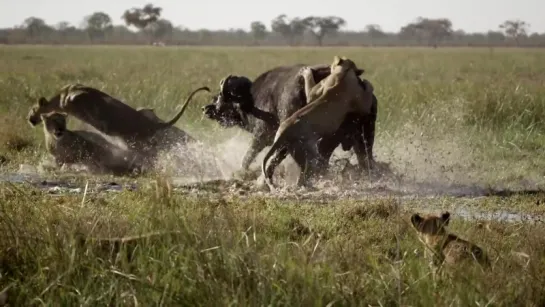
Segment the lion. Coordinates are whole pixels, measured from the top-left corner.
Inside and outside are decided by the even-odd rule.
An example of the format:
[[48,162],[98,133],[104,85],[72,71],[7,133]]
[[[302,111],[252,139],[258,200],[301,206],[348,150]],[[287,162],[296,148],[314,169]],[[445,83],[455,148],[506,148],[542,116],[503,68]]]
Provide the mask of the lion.
[[425,256],[432,261],[435,266],[439,266],[445,263],[449,265],[455,264],[464,261],[472,260],[476,261],[483,266],[489,266],[490,262],[488,257],[481,248],[474,244],[460,238],[454,234],[448,232],[446,228],[450,221],[450,213],[446,211],[439,216],[435,215],[430,215],[422,216],[416,213],[411,216],[411,222],[413,226],[417,231],[419,237],[426,245],[426,249]]
[[[272,182],[272,177],[274,170],[290,152],[301,171],[297,182],[297,186],[307,186],[310,175],[326,163],[319,151],[318,142],[323,136],[331,135],[337,131],[348,113],[353,112],[367,115],[371,111],[373,92],[373,86],[364,79],[365,87],[360,86],[361,81],[358,77],[356,72],[358,69],[353,61],[343,57],[335,56],[331,66],[331,74],[316,85],[310,67],[303,67],[300,72],[304,79],[304,85],[308,104],[298,110],[281,123],[276,133],[274,142],[262,162],[262,173],[266,183],[270,190],[274,189]],[[271,164],[267,166],[268,161],[274,155]]]
[[66,124],[66,115],[53,112],[46,114],[41,114],[41,119],[44,123],[44,133],[46,149],[53,157],[57,166],[64,164],[74,164],[78,163],[87,166],[92,173],[109,173],[120,176],[125,175],[130,175],[143,172],[145,168],[144,159],[137,154],[118,148],[104,139],[104,143],[98,138],[91,138],[88,134],[80,134],[81,131],[72,131],[67,129]]
[[[250,144],[242,158],[241,168],[235,172],[235,177],[249,178],[248,174],[250,166],[260,152],[272,145],[279,124],[299,109],[307,104],[307,98],[305,94],[304,79],[299,72],[305,64],[299,63],[283,66],[278,66],[263,72],[256,77],[253,81],[244,76],[229,75],[221,80],[219,92],[212,97],[212,102],[202,108],[204,117],[214,121],[224,128],[237,127],[251,134]],[[363,116],[357,113],[349,113],[337,131],[333,135],[322,136],[318,146],[319,150],[325,161],[329,161],[334,150],[341,145],[343,151],[353,150],[357,158],[360,171],[374,168],[375,162],[373,153],[378,105],[378,100],[373,92],[371,113]],[[331,73],[331,63],[326,64],[318,64],[310,66],[315,82],[318,83]],[[355,73],[359,76],[365,71],[359,68]],[[365,89],[366,85],[360,80],[360,86]],[[329,165],[324,165],[323,171],[327,171]]]
[[[196,139],[183,130],[175,126],[171,126],[165,130],[165,134],[162,138],[161,143],[166,143],[166,147],[170,147],[176,144],[186,144],[192,142],[196,142]],[[136,110],[146,116],[152,120],[162,123],[165,123],[162,119],[158,117],[153,108],[139,107]]]
[[28,122],[34,127],[41,122],[41,115],[55,112],[73,116],[92,126],[99,131],[107,135],[122,138],[131,149],[146,150],[150,148],[155,148],[157,142],[154,137],[156,133],[174,125],[183,114],[194,94],[203,90],[210,92],[209,88],[205,86],[197,89],[191,93],[176,116],[167,122],[162,122],[151,119],[143,113],[113,97],[97,89],[80,84],[73,84],[63,87],[49,102],[45,97],[40,97],[35,105],[31,107],[28,116]]

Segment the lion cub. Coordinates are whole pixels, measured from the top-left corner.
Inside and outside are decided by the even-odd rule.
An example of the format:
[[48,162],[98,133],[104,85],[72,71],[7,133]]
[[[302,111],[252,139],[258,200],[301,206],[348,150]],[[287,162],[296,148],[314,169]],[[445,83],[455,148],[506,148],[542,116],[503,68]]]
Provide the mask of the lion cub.
[[425,254],[428,259],[432,259],[435,265],[439,265],[446,263],[450,265],[464,261],[475,260],[480,264],[487,267],[490,263],[488,258],[482,249],[476,245],[460,238],[453,234],[448,232],[446,228],[450,221],[450,214],[447,210],[439,216],[435,215],[431,215],[421,216],[417,213],[411,216],[411,223],[417,231],[420,238],[424,241],[427,246]]
[[47,151],[53,156],[57,165],[78,163],[87,166],[91,172],[98,173],[110,173],[116,175],[127,175],[142,172],[142,161],[140,157],[128,151],[118,148],[112,144],[102,144],[93,139],[78,133],[80,131],[71,131],[67,129],[66,119],[66,115],[58,113],[41,114],[44,125],[44,134]]

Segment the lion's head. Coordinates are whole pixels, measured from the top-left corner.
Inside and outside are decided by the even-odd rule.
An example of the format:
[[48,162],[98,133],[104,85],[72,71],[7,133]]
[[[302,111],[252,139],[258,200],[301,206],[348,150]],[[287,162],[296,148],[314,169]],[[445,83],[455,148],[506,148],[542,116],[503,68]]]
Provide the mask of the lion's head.
[[63,136],[67,128],[66,115],[59,113],[54,112],[54,113],[45,114],[41,114],[40,117],[44,124],[46,132],[47,131],[56,138],[59,138]]
[[450,213],[447,211],[438,216],[436,215],[430,215],[422,216],[416,213],[411,216],[411,222],[414,227],[421,235],[440,236],[446,234],[446,230],[445,227],[449,225],[450,219]]
[[342,71],[347,71],[352,70],[357,75],[355,76],[359,76],[365,71],[362,69],[358,68],[356,64],[351,60],[345,57],[334,56],[333,62],[332,63],[330,67],[331,71],[338,70],[339,65],[340,66]]
[[35,126],[41,123],[42,121],[41,115],[44,114],[49,103],[47,99],[45,97],[41,97],[37,100],[39,101],[33,105],[30,110],[28,114],[27,119],[31,126]]
[[43,114],[50,113],[55,111],[59,111],[68,103],[78,96],[87,92],[92,89],[78,83],[74,83],[63,86],[58,93],[49,100],[44,97],[43,96],[39,98],[37,103],[32,106],[28,114],[27,119],[31,126],[35,126],[41,123],[42,121],[41,115]]

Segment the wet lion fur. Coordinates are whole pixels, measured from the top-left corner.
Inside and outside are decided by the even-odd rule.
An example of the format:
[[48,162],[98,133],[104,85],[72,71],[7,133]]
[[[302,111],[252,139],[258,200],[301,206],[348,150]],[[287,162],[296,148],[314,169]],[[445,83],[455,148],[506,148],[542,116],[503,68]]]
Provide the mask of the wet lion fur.
[[[202,108],[205,117],[216,122],[223,128],[236,127],[246,131],[251,134],[251,141],[242,159],[241,168],[235,174],[245,176],[250,166],[260,152],[273,144],[275,135],[280,123],[299,109],[307,104],[303,78],[300,73],[300,69],[307,65],[298,63],[290,65],[275,67],[261,73],[253,81],[243,76],[229,75],[220,82],[219,92],[213,96],[212,102]],[[373,152],[378,105],[378,98],[373,94],[371,113],[363,116],[356,113],[349,113],[346,117],[338,130],[332,135],[324,136],[320,139],[318,147],[325,161],[329,161],[334,150],[341,144],[344,151],[354,150],[360,169],[366,169],[374,167]],[[312,69],[314,81],[319,82],[331,74],[331,63],[308,66]],[[359,68],[355,73],[359,76],[365,71]],[[366,88],[365,84],[360,79],[360,86]],[[328,166],[324,164],[323,171],[327,172]]]
[[64,87],[49,100],[43,97],[39,98],[37,103],[31,107],[27,119],[32,126],[38,125],[41,121],[41,115],[54,112],[73,116],[92,126],[99,131],[107,135],[121,138],[126,141],[128,146],[134,149],[148,150],[158,142],[152,140],[156,133],[172,126],[184,113],[194,94],[203,90],[210,92],[209,87],[201,87],[191,93],[176,116],[167,122],[156,121],[117,99],[95,88],[79,84],[72,84]]
[[[289,152],[294,158],[301,170],[297,185],[305,185],[315,166],[324,164],[317,148],[318,140],[324,136],[331,135],[337,131],[348,113],[353,112],[365,115],[371,112],[373,93],[373,86],[364,79],[365,87],[360,86],[361,81],[357,74],[358,69],[352,60],[335,56],[331,66],[331,74],[316,85],[310,67],[302,67],[300,74],[304,77],[305,92],[309,103],[296,111],[280,124],[275,136],[274,143],[263,160],[262,167],[262,173],[269,188],[273,189],[272,178],[275,167],[279,165]],[[271,165],[266,165],[272,157]]]
[[[196,142],[196,139],[189,134],[183,130],[173,125],[165,129],[164,134],[161,138],[161,143],[164,143],[164,146],[160,146],[162,147],[169,148],[177,144],[186,144],[192,142]],[[162,119],[158,117],[153,108],[140,107],[136,110],[143,114],[152,120],[163,123],[165,122]]]
[[46,148],[49,154],[54,158],[57,165],[68,164],[81,164],[87,166],[92,173],[120,175],[131,175],[137,173],[141,173],[145,168],[144,159],[137,154],[129,150],[121,149],[105,140],[101,141],[100,136],[90,137],[91,132],[85,131],[72,131],[67,129],[66,118],[64,114],[54,113],[42,114],[41,119],[44,124],[44,135]]

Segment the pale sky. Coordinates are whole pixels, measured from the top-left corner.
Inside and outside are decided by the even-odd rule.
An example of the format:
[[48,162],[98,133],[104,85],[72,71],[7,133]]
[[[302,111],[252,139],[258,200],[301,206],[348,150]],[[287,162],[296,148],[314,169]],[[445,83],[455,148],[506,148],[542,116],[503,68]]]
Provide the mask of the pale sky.
[[346,30],[361,30],[368,24],[380,24],[385,31],[397,31],[404,25],[420,16],[431,18],[445,17],[451,19],[454,30],[461,29],[467,32],[484,32],[498,29],[498,25],[507,19],[520,19],[530,23],[530,33],[534,32],[545,33],[545,0],[375,0],[371,1],[361,0],[272,0],[268,1],[252,0],[152,0],[146,1],[132,0],[0,0],[0,28],[10,27],[21,24],[25,18],[32,16],[43,18],[48,24],[53,25],[61,21],[67,21],[76,26],[80,25],[84,17],[96,11],[103,11],[112,17],[114,24],[122,24],[121,16],[125,10],[134,7],[141,7],[150,2],[163,8],[162,17],[168,19],[176,26],[180,25],[195,30],[203,28],[214,29],[242,28],[247,30],[252,21],[262,21],[270,31],[270,21],[281,13],[287,14],[289,18],[298,16],[303,17],[311,15],[321,16],[334,15],[344,18],[347,22]]

